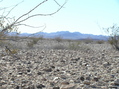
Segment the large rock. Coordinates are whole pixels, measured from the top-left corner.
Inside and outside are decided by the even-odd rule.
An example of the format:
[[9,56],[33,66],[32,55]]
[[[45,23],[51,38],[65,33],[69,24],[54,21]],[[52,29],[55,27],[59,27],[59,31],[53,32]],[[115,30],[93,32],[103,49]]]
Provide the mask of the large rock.
[[119,79],[117,79],[114,81],[114,85],[115,85],[119,86]]

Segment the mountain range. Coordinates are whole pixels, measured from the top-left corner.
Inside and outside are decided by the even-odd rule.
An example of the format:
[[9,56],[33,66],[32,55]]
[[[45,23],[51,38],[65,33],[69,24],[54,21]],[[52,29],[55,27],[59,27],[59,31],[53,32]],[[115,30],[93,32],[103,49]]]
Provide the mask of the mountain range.
[[[86,38],[97,40],[107,40],[108,38],[108,36],[100,35],[87,34],[79,33],[81,32],[76,32],[62,31],[56,31],[58,32],[53,32],[49,33],[45,32],[39,32],[34,34],[26,33],[22,33],[18,35],[21,36],[29,36],[33,37],[31,36],[35,37],[39,37],[43,36],[45,38],[50,38],[61,37],[63,39],[68,39],[75,40],[88,39]],[[15,35],[15,33],[9,33],[9,35]]]

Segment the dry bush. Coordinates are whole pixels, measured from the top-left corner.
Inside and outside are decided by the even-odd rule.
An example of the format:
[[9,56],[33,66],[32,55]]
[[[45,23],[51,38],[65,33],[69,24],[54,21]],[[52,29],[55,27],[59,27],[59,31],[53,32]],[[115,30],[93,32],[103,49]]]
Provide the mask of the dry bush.
[[0,46],[3,50],[3,54],[2,52],[1,56],[7,55],[5,54],[9,55],[13,56],[13,55],[18,53],[19,50],[18,49],[13,47],[14,45],[10,43],[10,40],[14,40],[13,39],[5,34],[0,34]]
[[27,45],[29,48],[33,48],[34,43],[32,42],[28,42]]
[[95,43],[102,44],[106,41],[102,40],[98,40],[99,41],[95,41],[97,42]]
[[112,36],[114,37],[110,37],[108,40],[108,43],[112,45],[113,47],[114,48],[118,50],[119,50],[119,36]]
[[0,47],[4,47],[4,46],[6,43],[6,41],[2,40],[0,40]]
[[114,44],[113,40],[108,39],[108,43],[112,45]]
[[79,45],[82,43],[80,41],[76,42],[70,43],[68,48],[72,50],[76,50],[79,49]]
[[63,45],[57,45],[52,48],[54,49],[66,49],[68,48]]
[[39,40],[43,40],[43,37],[36,38],[34,37],[30,37],[30,39],[31,41],[27,43],[27,45],[29,48],[33,48],[34,45],[38,43]]
[[5,49],[6,53],[10,55],[17,54],[19,50],[17,49],[11,49],[6,46],[5,45],[6,48]]
[[94,40],[90,38],[86,38],[88,39],[84,39],[83,42],[87,44],[94,42]]
[[111,46],[117,50],[119,50],[119,25],[118,27],[115,23],[112,27],[104,28],[102,29],[105,30],[109,37],[108,41],[109,43],[109,44],[113,45]]
[[19,49],[15,48],[10,48],[12,47],[5,46],[3,52],[1,54],[2,57],[8,55],[14,57],[15,55],[13,54],[17,54],[19,51]]
[[60,37],[56,37],[54,38],[58,43],[63,41],[62,37],[58,36]]
[[68,39],[65,40],[69,42],[69,43],[73,41],[74,40]]

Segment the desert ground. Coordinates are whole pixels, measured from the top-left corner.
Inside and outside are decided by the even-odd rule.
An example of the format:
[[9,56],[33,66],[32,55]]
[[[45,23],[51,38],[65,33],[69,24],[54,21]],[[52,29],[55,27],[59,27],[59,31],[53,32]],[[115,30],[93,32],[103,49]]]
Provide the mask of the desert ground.
[[35,44],[34,39],[20,39],[22,38],[15,40],[10,40],[3,42],[0,43],[1,46],[0,51],[0,89],[119,89],[119,51],[115,50],[108,42],[90,41],[92,40],[80,41],[65,40],[57,39],[39,39]]

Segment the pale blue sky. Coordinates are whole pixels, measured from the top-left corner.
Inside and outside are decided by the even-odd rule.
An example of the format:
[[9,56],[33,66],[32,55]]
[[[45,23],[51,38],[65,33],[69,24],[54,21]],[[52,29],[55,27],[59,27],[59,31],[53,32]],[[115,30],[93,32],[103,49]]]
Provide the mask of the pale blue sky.
[[[35,17],[30,19],[23,23],[35,26],[43,26],[45,23],[46,27],[44,30],[44,32],[49,32],[64,31],[68,31],[73,32],[77,31],[82,33],[95,34],[97,35],[104,34],[103,30],[102,30],[98,27],[107,27],[111,26],[116,23],[117,24],[119,24],[119,0],[68,0],[68,1],[64,8],[62,8],[59,12],[52,16],[42,17],[44,16]],[[24,2],[22,3],[14,9],[10,15],[11,16],[15,16],[16,18],[20,16],[31,9],[36,5],[42,1],[44,0],[24,0]],[[55,0],[49,0],[34,11],[32,14],[43,13],[49,13],[54,11],[58,9],[58,5],[53,1]],[[18,28],[21,32],[34,33],[39,31],[43,29],[43,27],[36,29],[22,26]],[[19,0],[12,0],[12,3],[11,0],[3,0],[3,3],[2,1],[1,6],[11,6],[21,1]],[[64,1],[65,3],[65,0],[58,0],[56,1],[60,3],[58,4],[63,4]]]

